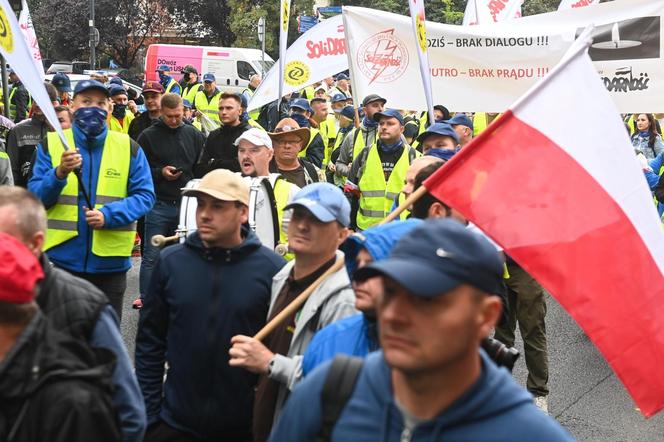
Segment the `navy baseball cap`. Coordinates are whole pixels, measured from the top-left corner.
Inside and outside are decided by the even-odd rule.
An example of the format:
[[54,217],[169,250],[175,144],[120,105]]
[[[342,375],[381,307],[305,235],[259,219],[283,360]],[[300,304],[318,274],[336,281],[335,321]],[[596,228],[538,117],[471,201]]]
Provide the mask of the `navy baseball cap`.
[[170,68],[166,65],[164,64],[157,66],[156,72],[162,72],[166,71],[170,72]]
[[59,92],[72,92],[71,83],[69,77],[65,73],[59,72],[53,75],[51,83]]
[[296,108],[298,108],[308,112],[312,112],[310,105],[308,100],[304,98],[298,98],[293,100],[292,100],[289,105],[289,109]]
[[404,121],[403,117],[399,111],[395,109],[386,109],[382,112],[379,112],[375,114],[374,113],[373,119],[378,122],[379,122],[381,118],[385,117],[390,118],[395,118],[399,121],[402,126],[404,125]]
[[191,102],[187,99],[183,99],[183,107],[191,109],[192,107],[192,106]]
[[84,80],[78,82],[74,90],[74,96],[84,91],[91,90],[96,90],[102,92],[106,97],[110,97],[108,89],[100,82],[95,80]]
[[347,101],[347,99],[346,95],[342,93],[337,93],[339,94],[334,94],[332,98],[331,97],[331,102],[334,103],[343,101]]
[[444,122],[453,125],[462,125],[468,127],[472,130],[473,130],[473,123],[469,117],[466,114],[462,113],[457,113],[455,116]]
[[109,81],[110,84],[115,84],[120,86],[124,86],[123,85],[122,79],[116,76],[114,77],[112,77]]
[[214,74],[210,73],[207,73],[203,75],[203,81],[206,82],[216,82],[216,78]]
[[298,206],[303,207],[308,210],[320,221],[326,223],[336,221],[347,227],[350,223],[350,205],[340,188],[330,183],[324,182],[320,182],[307,185],[296,193],[291,203],[284,207],[284,211]]
[[125,90],[123,86],[119,86],[119,85],[114,84],[109,87],[109,95],[112,97],[118,95],[127,95],[127,91]]
[[416,297],[433,298],[448,292],[463,284],[469,284],[489,294],[503,294],[503,260],[496,248],[484,237],[467,229],[459,221],[443,218],[427,220],[404,236],[396,245],[387,259],[373,263],[356,271],[353,279],[364,280],[376,276],[390,277]]
[[349,80],[349,76],[344,73],[341,73],[337,75],[336,78],[337,81],[342,80]]
[[355,110],[353,106],[349,105],[348,105],[341,109],[340,114],[345,117],[349,119],[354,120],[355,116]]
[[417,142],[421,143],[428,137],[432,135],[441,135],[450,137],[454,140],[456,144],[460,143],[458,135],[454,129],[451,125],[443,122],[440,123],[435,123],[430,126],[422,133],[417,137]]

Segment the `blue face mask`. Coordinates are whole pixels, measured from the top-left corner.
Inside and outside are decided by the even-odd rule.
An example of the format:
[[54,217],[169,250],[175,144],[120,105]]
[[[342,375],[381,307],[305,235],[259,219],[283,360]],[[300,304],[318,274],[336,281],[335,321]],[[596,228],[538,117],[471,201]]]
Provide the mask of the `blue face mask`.
[[166,76],[163,72],[159,71],[158,74],[161,82],[164,82],[167,77]]
[[296,121],[301,128],[309,127],[310,125],[309,121],[306,116],[297,113],[293,113],[291,116],[292,119]]
[[107,111],[94,107],[88,107],[84,108],[80,108],[74,112],[74,124],[89,138],[94,137],[102,133],[106,127]]

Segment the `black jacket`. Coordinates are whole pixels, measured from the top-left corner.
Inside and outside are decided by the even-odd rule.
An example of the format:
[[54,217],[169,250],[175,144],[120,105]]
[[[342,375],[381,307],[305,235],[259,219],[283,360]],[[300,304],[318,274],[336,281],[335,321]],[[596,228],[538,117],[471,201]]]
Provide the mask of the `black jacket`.
[[159,119],[152,119],[150,116],[148,111],[145,111],[137,117],[131,121],[128,131],[128,135],[134,140],[137,141],[141,133],[146,129],[156,122]]
[[[28,91],[25,87],[22,82],[19,81],[13,84],[12,89],[16,90],[11,98],[10,107],[12,104],[16,106],[16,115],[13,122],[18,123],[27,118],[29,110],[28,105],[30,101],[30,95]],[[12,95],[10,89],[10,96]]]
[[[171,128],[160,119],[143,131],[137,141],[145,152],[151,171],[157,199],[170,200],[180,200],[180,189],[185,187],[188,181],[194,178],[194,168],[201,154],[205,140],[203,134],[191,125],[183,124],[175,129]],[[167,181],[162,174],[162,169],[166,166],[182,167],[183,172],[177,180]]]
[[48,130],[48,126],[45,121],[34,117],[17,124],[9,133],[7,139],[7,153],[10,157],[11,167],[15,185],[26,187],[36,147],[46,137]]
[[241,168],[238,159],[238,155],[237,148],[234,144],[235,140],[243,133],[252,127],[245,121],[236,126],[222,126],[210,133],[205,144],[201,158],[198,165],[196,167],[195,174],[198,179],[210,171],[216,169],[227,169],[236,172],[240,172]]
[[[283,259],[261,244],[257,236],[243,227],[244,242],[233,250],[204,248],[198,233],[190,234],[185,243],[169,247],[162,251],[141,309],[137,335],[135,361],[136,373],[146,404],[149,425],[160,419],[173,427],[208,440],[246,440],[251,433],[252,405],[257,376],[243,369],[229,366],[230,339],[237,334],[252,336],[265,324],[270,302],[272,278],[285,263]],[[168,361],[168,375],[164,384],[164,364]]]
[[111,374],[114,364],[114,355],[107,349],[91,349],[80,341],[53,329],[41,312],[38,312],[24,330],[4,361],[0,362],[0,440],[10,442],[60,442],[83,441],[109,442],[122,440],[117,418],[111,402]]
[[36,302],[53,327],[85,342],[89,342],[93,331],[98,321],[101,310],[109,304],[108,297],[92,284],[65,271],[52,266],[45,254],[41,255],[40,261],[45,274],[44,278],[40,283],[40,287]]

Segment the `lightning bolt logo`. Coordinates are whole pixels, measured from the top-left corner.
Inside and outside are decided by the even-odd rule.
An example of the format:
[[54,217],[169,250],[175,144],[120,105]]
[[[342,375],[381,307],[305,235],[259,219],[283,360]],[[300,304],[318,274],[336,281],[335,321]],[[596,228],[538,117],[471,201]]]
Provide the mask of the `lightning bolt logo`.
[[[369,68],[374,74],[369,83],[370,84],[374,82],[389,66],[389,61],[395,58],[392,56],[398,47],[395,43],[388,39],[383,40],[379,40],[376,45],[371,58],[372,62],[372,66]],[[389,30],[385,34],[393,35],[394,30]],[[380,47],[384,46],[384,48]]]
[[363,42],[358,49],[357,61],[359,65],[358,67],[363,74],[369,80],[368,84],[379,83],[391,83],[402,75],[408,66],[408,51],[403,42],[396,37],[394,28],[376,33]]

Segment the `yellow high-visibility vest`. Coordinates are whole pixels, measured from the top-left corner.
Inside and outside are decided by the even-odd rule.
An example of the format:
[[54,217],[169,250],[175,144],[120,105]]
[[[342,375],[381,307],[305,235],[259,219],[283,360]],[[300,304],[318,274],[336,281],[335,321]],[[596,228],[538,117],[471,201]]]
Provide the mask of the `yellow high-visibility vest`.
[[[17,89],[16,87],[12,87],[9,97],[10,108],[9,111],[9,117],[12,121],[16,119],[17,113],[17,108],[16,104],[12,103],[15,93]],[[26,111],[26,118],[27,118],[31,108],[32,104],[32,99],[31,94],[28,93],[28,101]]]
[[[165,89],[165,93],[170,93],[173,88],[173,87],[178,86],[180,85],[172,77]],[[182,90],[182,88],[180,88],[180,93]]]
[[[288,237],[282,226],[283,220],[284,208],[289,202],[290,191],[293,184],[281,177],[277,177],[273,190],[275,199],[278,218],[279,232],[279,244],[288,244]],[[294,259],[294,254],[290,252],[283,257],[288,261]]]
[[310,132],[310,137],[306,147],[299,152],[298,156],[301,157],[306,157],[307,150],[310,145],[315,137],[317,135],[320,133],[318,129],[313,128],[309,127],[311,128],[308,128]]
[[109,130],[112,131],[127,134],[128,132],[129,126],[135,117],[133,113],[129,111],[127,111],[121,125],[120,122],[116,117],[111,114],[109,121]]
[[[357,127],[352,130],[352,134],[354,142],[353,147],[353,159],[357,157],[360,153],[366,146],[363,134],[361,128]],[[378,132],[377,127],[374,133],[373,140],[369,140],[371,144],[375,144]]]
[[[116,132],[108,131],[103,148],[98,177],[96,192],[90,195],[96,209],[127,197],[127,193],[131,156],[130,136]],[[78,218],[79,214],[77,178],[70,172],[66,183],[55,205],[47,210],[48,228],[44,247],[45,251],[78,236]],[[94,229],[92,236],[92,254],[103,257],[126,257],[131,256],[135,238],[136,222],[113,229]],[[64,147],[55,131],[47,134],[48,145],[53,167],[58,167]],[[66,129],[65,135],[70,146],[75,145],[72,129]]]
[[198,111],[204,114],[213,121],[222,124],[219,116],[219,102],[221,93],[218,89],[210,100],[209,100],[203,89],[196,94],[193,105]]
[[324,157],[322,164],[325,167],[329,162],[331,155],[332,149],[335,143],[334,142],[330,143],[331,140],[335,140],[336,136],[336,120],[334,115],[328,115],[326,119],[319,124],[319,130],[324,143],[325,148],[325,152]]
[[411,147],[406,145],[387,182],[386,181],[376,142],[374,143],[368,152],[365,169],[358,183],[360,194],[359,209],[357,215],[357,227],[364,230],[378,223],[387,216],[394,202],[401,190],[406,177],[407,170],[410,165]]
[[188,100],[192,107],[197,93],[202,90],[202,84],[200,83],[196,83],[191,85],[187,85],[184,89],[182,94],[182,98]]
[[[248,112],[249,117],[253,120],[257,120],[259,118],[260,112],[260,108],[258,108]],[[248,88],[245,88],[243,92],[241,93],[245,94],[246,92],[250,99],[253,96],[255,92]]]

